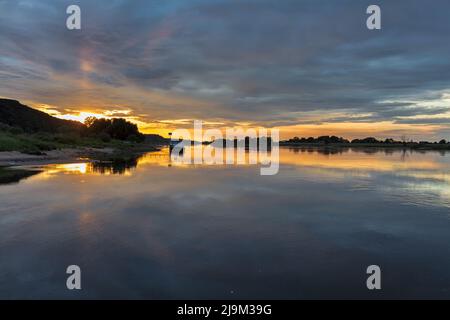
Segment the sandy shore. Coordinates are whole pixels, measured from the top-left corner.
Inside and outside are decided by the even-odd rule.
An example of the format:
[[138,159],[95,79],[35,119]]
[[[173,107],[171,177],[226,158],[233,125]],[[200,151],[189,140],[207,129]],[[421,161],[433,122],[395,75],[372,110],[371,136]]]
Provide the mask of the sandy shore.
[[0,152],[0,166],[9,166],[32,165],[37,165],[54,163],[58,162],[59,163],[76,162],[84,160],[95,154],[112,154],[115,150],[111,148],[98,149],[94,148],[82,148],[78,149],[65,149],[48,151],[43,155],[34,155],[24,154],[16,151],[8,152]]

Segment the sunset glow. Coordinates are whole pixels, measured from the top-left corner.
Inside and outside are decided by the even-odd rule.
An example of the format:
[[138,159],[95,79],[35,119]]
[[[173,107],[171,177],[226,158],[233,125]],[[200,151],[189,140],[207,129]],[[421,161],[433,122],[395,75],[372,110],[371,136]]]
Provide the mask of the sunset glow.
[[[100,118],[122,117],[137,124],[142,132],[161,134],[167,137],[169,132],[179,128],[191,128],[193,119],[207,122],[219,129],[243,124],[255,127],[280,128],[282,139],[300,136],[336,135],[351,138],[370,136],[436,140],[450,136],[450,84],[444,71],[448,60],[447,39],[442,37],[448,28],[447,17],[443,18],[437,32],[430,32],[413,25],[406,29],[401,22],[382,32],[372,33],[360,29],[361,19],[346,19],[359,15],[357,6],[344,9],[334,4],[335,15],[347,22],[331,36],[328,29],[324,29],[319,18],[305,17],[307,4],[280,3],[274,8],[263,5],[254,8],[251,14],[265,19],[248,19],[249,12],[225,1],[219,1],[216,7],[235,14],[234,19],[219,19],[203,3],[189,5],[177,1],[155,12],[151,6],[127,6],[128,18],[118,21],[108,18],[99,6],[84,3],[92,16],[98,17],[97,24],[77,33],[50,32],[44,37],[32,36],[36,30],[52,30],[55,10],[46,11],[44,6],[18,11],[9,3],[3,12],[17,12],[3,18],[4,30],[17,30],[3,33],[0,66],[9,81],[2,81],[0,96],[20,100],[60,118],[83,122],[89,116]],[[18,49],[15,37],[22,30],[32,30]],[[121,12],[123,8],[120,2],[108,4],[108,13]],[[191,6],[200,12],[194,20],[190,15]],[[27,23],[18,27],[12,17],[19,18]],[[320,16],[324,7],[319,4],[314,16]],[[301,30],[315,30],[314,36],[309,36]],[[391,3],[391,11],[400,10],[397,4]],[[416,46],[423,39],[427,39],[427,44]],[[441,21],[439,16],[432,19],[437,24]],[[302,20],[307,26],[296,25]],[[410,36],[398,38],[399,33]],[[409,21],[423,18],[409,17]]]
[[[450,300],[450,0],[383,0],[373,1],[343,0],[0,0],[0,298],[9,301],[114,301],[145,301],[151,314],[180,319],[259,319],[306,314],[297,300]],[[72,310],[88,315],[79,303]],[[124,305],[125,316],[136,310]]]

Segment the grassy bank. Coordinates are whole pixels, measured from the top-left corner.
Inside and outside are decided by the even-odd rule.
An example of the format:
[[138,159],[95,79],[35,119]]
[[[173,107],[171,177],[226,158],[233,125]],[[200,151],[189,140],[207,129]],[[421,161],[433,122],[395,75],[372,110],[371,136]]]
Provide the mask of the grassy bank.
[[23,153],[36,155],[43,154],[47,151],[69,148],[81,148],[85,147],[94,148],[103,148],[128,149],[143,145],[141,143],[111,139],[103,140],[99,138],[86,137],[82,137],[75,134],[60,134],[40,133],[30,134],[24,133],[16,134],[5,131],[0,131],[0,152],[5,151],[18,151]]

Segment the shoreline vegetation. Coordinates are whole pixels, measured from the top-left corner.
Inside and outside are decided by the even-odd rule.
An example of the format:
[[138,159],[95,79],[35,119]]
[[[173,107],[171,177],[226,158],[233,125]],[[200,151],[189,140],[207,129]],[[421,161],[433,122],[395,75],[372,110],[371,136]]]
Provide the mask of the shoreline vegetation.
[[107,142],[93,138],[72,137],[62,143],[61,138],[66,139],[68,138],[60,135],[44,134],[11,134],[0,130],[0,168],[6,166],[34,165],[39,164],[46,164],[54,162],[73,162],[90,160],[94,161],[107,162],[126,161],[146,152],[159,151],[166,143],[151,139],[140,142],[113,140]]
[[[146,135],[139,132],[137,125],[122,118],[104,119],[99,119],[92,117],[86,119],[85,123],[60,119],[22,104],[16,100],[0,99],[0,167],[9,166],[17,166],[27,164],[43,164],[57,161],[66,162],[89,159],[94,161],[107,162],[126,161],[146,152],[158,151],[160,146],[169,145],[170,140],[157,135]],[[350,140],[335,136],[321,136],[316,138],[312,137],[304,138],[295,137],[288,140],[280,141],[280,146],[293,147],[324,148],[391,148],[417,150],[450,150],[450,142],[443,139],[438,142],[418,141],[420,142],[409,141],[404,137],[400,141],[392,139],[379,140],[373,137]],[[226,141],[215,141],[219,146],[224,145]],[[249,144],[249,138],[245,138],[245,144]]]
[[316,138],[312,137],[306,138],[301,138],[295,137],[291,139],[280,141],[280,146],[293,147],[312,147],[321,148],[325,147],[330,148],[330,147],[337,148],[392,148],[408,150],[424,150],[422,151],[431,150],[446,150],[450,151],[450,142],[443,139],[438,142],[421,141],[417,142],[409,140],[403,139],[400,141],[390,138],[383,140],[379,140],[373,137],[370,137],[362,139],[355,139],[351,141],[341,137],[331,136],[321,136]]
[[93,117],[87,118],[84,124],[79,122],[59,119],[24,105],[15,100],[0,99],[0,166],[16,166],[28,164],[43,164],[57,161],[68,162],[83,159],[108,162],[125,161],[145,152],[158,151],[160,146],[168,144],[169,140],[157,135],[146,135],[139,132],[137,125],[122,118],[104,119],[98,119]]

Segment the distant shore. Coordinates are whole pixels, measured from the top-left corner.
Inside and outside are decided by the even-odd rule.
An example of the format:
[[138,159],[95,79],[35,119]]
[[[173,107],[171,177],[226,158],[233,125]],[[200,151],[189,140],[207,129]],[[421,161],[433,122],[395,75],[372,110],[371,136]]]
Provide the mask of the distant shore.
[[396,143],[392,144],[384,143],[326,143],[289,142],[283,141],[278,144],[283,147],[316,148],[387,148],[392,149],[415,150],[420,150],[427,151],[425,150],[444,151],[450,151],[450,144],[428,143]]
[[[85,147],[79,148],[66,148],[48,151],[38,155],[22,153],[17,151],[6,151],[0,152],[0,167],[7,167],[29,165],[42,165],[56,163],[67,163],[87,161],[108,161],[117,159],[130,158],[148,152],[159,151],[161,146],[157,145],[144,143],[137,146],[130,147],[126,149],[119,149],[110,147],[100,148]],[[450,144],[426,143],[413,143],[397,144],[375,143],[297,143],[282,141],[279,147],[324,149],[329,148],[337,149],[341,148],[364,149],[389,149],[406,150],[429,151],[450,151]]]

